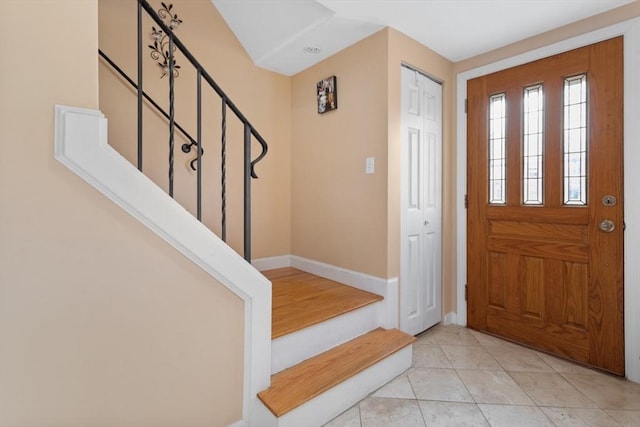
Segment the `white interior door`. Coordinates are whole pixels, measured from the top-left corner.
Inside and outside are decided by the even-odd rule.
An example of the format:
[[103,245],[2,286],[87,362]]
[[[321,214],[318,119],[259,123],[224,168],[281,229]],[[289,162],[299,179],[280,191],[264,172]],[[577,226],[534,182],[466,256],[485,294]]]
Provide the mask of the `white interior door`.
[[401,126],[402,130],[401,231],[400,314],[400,329],[406,332],[415,335],[440,322],[442,317],[441,292],[442,267],[441,262],[442,187],[441,183],[442,151],[442,86],[438,83],[415,70],[402,66]]

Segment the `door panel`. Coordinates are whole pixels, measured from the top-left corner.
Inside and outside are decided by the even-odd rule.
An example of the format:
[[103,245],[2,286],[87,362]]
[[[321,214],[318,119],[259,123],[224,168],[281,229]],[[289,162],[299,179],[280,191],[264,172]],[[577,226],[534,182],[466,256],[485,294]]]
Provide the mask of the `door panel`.
[[403,317],[407,319],[405,323],[415,322],[417,318],[421,325],[419,308],[418,305],[420,298],[419,284],[421,283],[421,239],[420,235],[407,235],[408,263],[408,272],[407,279],[403,285],[403,305],[404,303]]
[[[468,81],[468,324],[472,328],[488,332],[618,374],[624,374],[622,251],[623,244],[622,129],[622,38],[617,38]],[[616,229],[602,231],[600,224],[609,219]],[[615,196],[618,202],[612,205],[602,200],[607,195]],[[505,194],[504,200],[494,195]]]

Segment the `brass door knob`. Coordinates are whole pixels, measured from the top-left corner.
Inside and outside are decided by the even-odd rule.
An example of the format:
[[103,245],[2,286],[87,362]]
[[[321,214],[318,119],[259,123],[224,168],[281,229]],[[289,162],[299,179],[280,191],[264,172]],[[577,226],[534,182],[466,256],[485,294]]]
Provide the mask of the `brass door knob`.
[[615,227],[615,223],[610,220],[606,219],[602,221],[601,221],[599,225],[600,230],[604,232],[610,232],[614,231]]

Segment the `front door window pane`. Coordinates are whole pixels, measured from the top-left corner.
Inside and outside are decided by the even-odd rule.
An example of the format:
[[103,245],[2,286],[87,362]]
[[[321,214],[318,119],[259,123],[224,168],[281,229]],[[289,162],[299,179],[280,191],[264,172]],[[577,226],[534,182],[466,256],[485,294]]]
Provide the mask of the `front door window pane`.
[[505,93],[500,94],[491,96],[489,100],[489,139],[488,143],[489,147],[489,204],[506,204],[506,152],[505,148],[506,134],[506,104]]
[[564,102],[563,149],[564,171],[564,205],[587,205],[587,157],[588,151],[587,142],[587,87],[586,74],[576,76],[566,78],[564,84]]
[[544,105],[542,85],[537,85],[524,89],[523,112],[523,204],[528,205],[539,205],[543,204],[543,140],[544,134],[543,129],[543,113]]

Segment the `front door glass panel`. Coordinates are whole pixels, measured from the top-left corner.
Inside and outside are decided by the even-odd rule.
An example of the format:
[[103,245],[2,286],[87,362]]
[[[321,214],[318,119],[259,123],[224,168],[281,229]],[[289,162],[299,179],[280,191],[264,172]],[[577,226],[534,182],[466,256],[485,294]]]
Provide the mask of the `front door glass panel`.
[[506,204],[506,152],[505,148],[506,134],[506,97],[504,93],[494,95],[489,98],[489,199],[489,204]]
[[563,134],[564,142],[563,146],[564,170],[564,205],[578,205],[582,206],[587,204],[587,156],[588,152],[587,143],[587,81],[586,73],[564,79],[564,111]]
[[523,186],[522,190],[523,198],[522,202],[526,205],[543,205],[543,174],[544,114],[543,85],[536,85],[524,89],[523,104],[523,154],[522,158],[523,164]]

